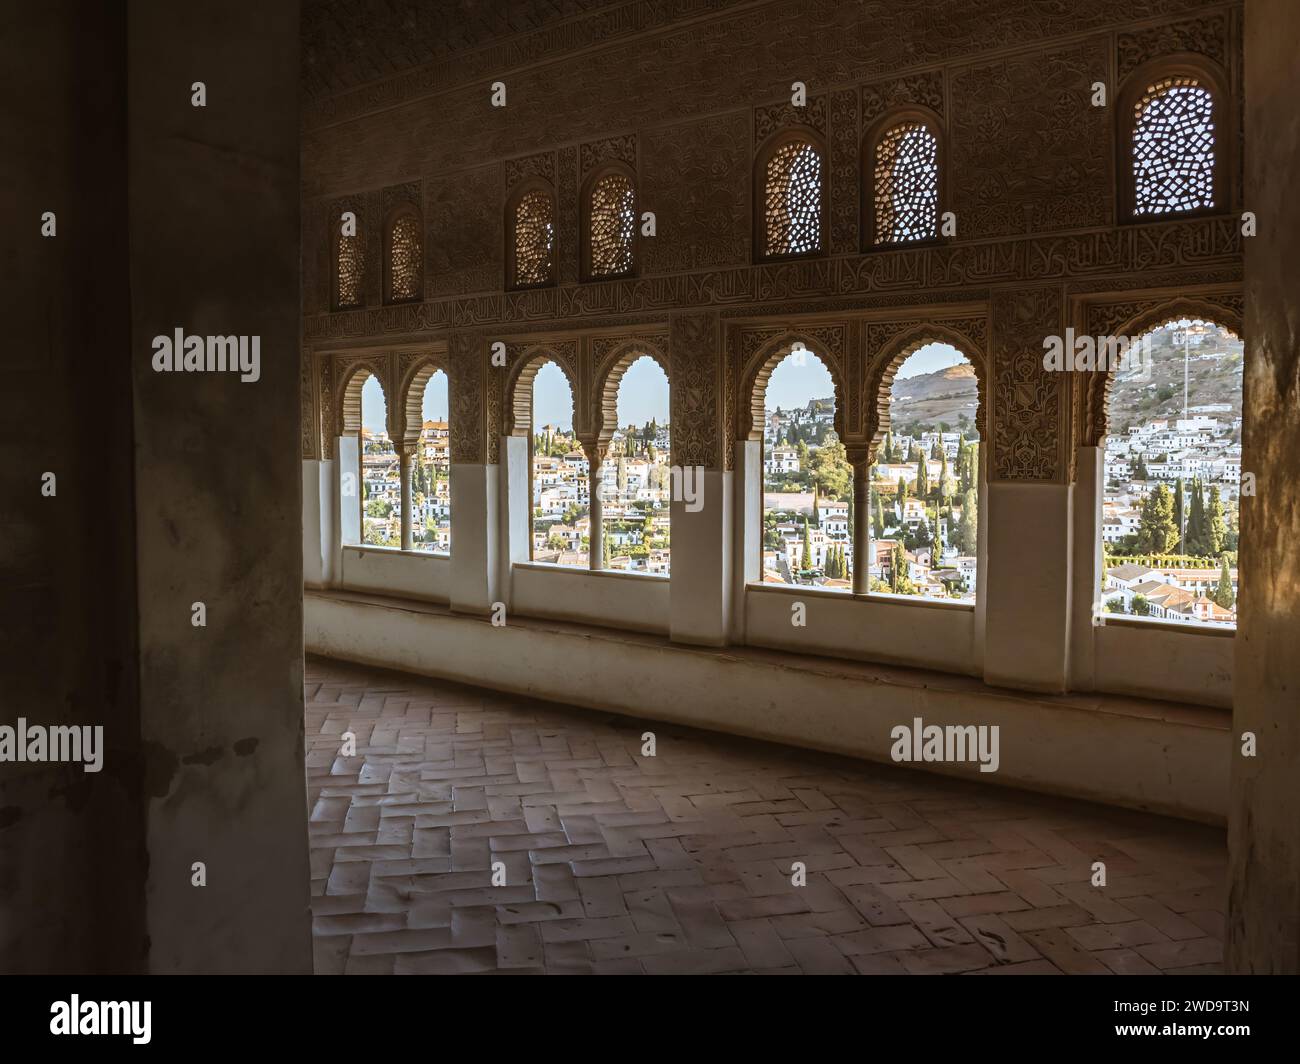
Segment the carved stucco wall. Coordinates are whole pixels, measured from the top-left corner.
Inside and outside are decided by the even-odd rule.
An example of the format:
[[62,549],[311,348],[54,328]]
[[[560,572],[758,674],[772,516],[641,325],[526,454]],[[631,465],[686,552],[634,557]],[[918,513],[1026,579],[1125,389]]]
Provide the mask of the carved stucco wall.
[[[1092,81],[1110,86],[1149,58],[1190,50],[1222,64],[1235,97],[1240,82],[1239,5],[1154,0],[1135,24],[1128,3],[1013,0],[977,5],[949,0],[894,4],[864,20],[855,4],[745,5],[682,1],[620,4],[459,53],[459,60],[400,71],[362,88],[315,96],[304,117],[304,241],[304,334],[319,386],[303,385],[304,415],[328,434],[334,363],[361,350],[442,341],[450,350],[453,459],[495,462],[510,374],[487,365],[489,345],[499,339],[515,354],[562,339],[584,353],[573,366],[588,427],[600,389],[590,345],[652,332],[668,337],[675,462],[728,467],[743,404],[743,332],[838,320],[844,331],[842,419],[847,443],[870,442],[880,330],[959,318],[982,323],[969,345],[978,350],[990,478],[1060,481],[1073,475],[1073,444],[1089,432],[1087,385],[1041,370],[1042,338],[1063,328],[1072,299],[1103,292],[1125,299],[1153,288],[1238,285],[1242,252],[1234,197],[1217,216],[1127,227],[1115,225],[1114,114],[1089,102]],[[862,139],[880,117],[902,106],[922,106],[937,114],[946,131],[943,194],[957,218],[957,238],[927,246],[861,254]],[[754,266],[751,230],[751,170],[760,141],[797,118],[787,101],[795,76],[810,86],[803,121],[826,136],[827,256]],[[388,189],[419,181],[424,193],[425,299],[405,306],[380,306],[379,232],[367,238],[366,307],[330,313],[329,223],[346,199],[375,227]],[[642,241],[634,278],[578,284],[579,190],[592,168],[611,158],[635,168],[638,210],[655,210],[658,234]],[[557,203],[557,285],[505,293],[504,202],[515,182],[531,174],[553,182]],[[507,108],[488,107],[488,80],[500,77],[509,86]],[[330,440],[304,432],[304,456],[329,453]]]

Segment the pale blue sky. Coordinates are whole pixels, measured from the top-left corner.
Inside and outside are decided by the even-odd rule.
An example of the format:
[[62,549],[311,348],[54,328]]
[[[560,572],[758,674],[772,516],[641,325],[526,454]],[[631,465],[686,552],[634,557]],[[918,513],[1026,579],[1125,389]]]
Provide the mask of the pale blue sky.
[[[764,406],[770,410],[803,407],[811,400],[833,397],[834,389],[830,373],[816,355],[807,351],[800,366],[794,357],[788,357],[774,369],[769,379]],[[921,348],[906,360],[900,368],[895,379],[904,379],[961,363],[967,361],[956,349],[946,344],[934,343]]]
[[[668,381],[652,358],[641,357],[628,370],[621,383],[618,399],[618,425],[643,424],[653,419],[661,423],[669,420]],[[811,399],[832,397],[833,387],[829,372],[815,355],[808,351],[801,366],[789,357],[772,372],[765,395],[768,409],[802,407]],[[554,363],[544,364],[534,381],[534,424],[553,424],[568,431],[572,426],[572,397],[566,377]],[[966,360],[950,345],[934,343],[920,349],[903,364],[895,379],[903,379],[955,365]],[[362,424],[372,432],[384,431],[386,411],[384,396],[377,380],[370,376],[362,390]],[[424,420],[446,420],[448,412],[447,381],[445,373],[435,373],[426,388],[423,409]]]
[[[362,387],[362,422],[367,431],[384,433],[386,425],[386,406],[385,397],[377,379],[371,375]],[[440,371],[433,374],[426,386],[422,409],[424,420],[447,420],[448,410],[448,385],[446,373]]]

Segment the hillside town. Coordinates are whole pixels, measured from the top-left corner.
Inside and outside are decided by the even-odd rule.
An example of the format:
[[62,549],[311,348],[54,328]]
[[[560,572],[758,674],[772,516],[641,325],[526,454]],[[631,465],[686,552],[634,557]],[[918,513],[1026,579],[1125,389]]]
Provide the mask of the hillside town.
[[[668,576],[670,568],[670,508],[669,425],[652,420],[641,426],[629,425],[615,430],[601,473],[604,528],[602,569]],[[547,423],[534,435],[532,462],[532,560],[572,566],[588,566],[591,534],[589,461],[572,432]]]
[[[450,472],[448,423],[444,420],[427,420],[423,424],[411,470],[412,520],[412,544],[414,549],[433,552],[450,552]],[[379,546],[400,547],[402,505],[399,456],[386,432],[373,432],[363,428],[361,432],[362,543]]]
[[[978,437],[966,416],[956,429],[944,421],[934,427],[909,425],[907,433],[887,433],[871,472],[869,588],[873,592],[973,601],[977,584],[978,486]],[[801,408],[769,410],[764,430],[764,528],[762,569],[764,582],[807,585],[833,590],[851,590],[854,560],[852,469],[833,427],[833,399],[814,399]]]
[[1147,373],[1119,375],[1112,385],[1104,460],[1102,518],[1104,573],[1096,620],[1113,613],[1186,623],[1234,626],[1239,593],[1237,563],[1241,495],[1254,492],[1250,477],[1241,470],[1242,341],[1213,324],[1182,321],[1150,333],[1152,356]]
[[1240,432],[1242,420],[1229,409],[1195,408],[1187,418],[1155,418],[1106,438],[1102,534],[1106,554],[1101,601],[1104,611],[1165,620],[1235,625],[1238,584],[1236,561],[1242,481]]

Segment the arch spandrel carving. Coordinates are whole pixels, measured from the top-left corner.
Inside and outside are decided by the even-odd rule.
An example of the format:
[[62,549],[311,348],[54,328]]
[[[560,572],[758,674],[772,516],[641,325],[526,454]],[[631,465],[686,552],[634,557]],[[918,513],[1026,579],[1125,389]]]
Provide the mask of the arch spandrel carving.
[[603,454],[608,445],[617,426],[617,401],[622,378],[631,365],[642,357],[649,357],[658,365],[671,385],[672,377],[670,365],[666,352],[666,339],[639,337],[601,337],[592,341],[591,346],[594,367],[591,392],[592,402],[588,424],[598,452]]
[[863,406],[866,413],[866,437],[873,462],[879,442],[890,426],[890,400],[896,373],[912,354],[933,342],[951,345],[968,360],[974,369],[977,383],[976,428],[982,442],[987,440],[987,319],[978,317],[948,320],[871,323],[868,327],[868,361],[863,388]]
[[532,431],[532,411],[533,383],[542,366],[549,362],[554,362],[565,376],[571,390],[574,407],[574,432],[581,437],[587,430],[582,414],[579,363],[576,346],[572,340],[557,343],[507,344],[508,371],[501,390],[504,396],[502,434],[512,436],[529,436]]
[[423,402],[425,387],[436,372],[442,371],[448,375],[450,400],[450,378],[449,359],[442,352],[427,352],[416,354],[403,354],[399,356],[399,384],[397,393],[400,422],[395,426],[404,445],[413,449],[418,443],[423,424]]
[[362,426],[361,395],[366,380],[373,375],[384,393],[387,415],[386,430],[393,439],[394,407],[393,398],[396,394],[392,379],[388,357],[373,355],[335,356],[333,378],[336,383],[333,403],[334,421],[331,435],[336,436],[359,433]]
[[[1155,297],[1094,304],[1087,307],[1086,320],[1087,334],[1091,336],[1121,336],[1135,338],[1180,320],[1206,321],[1220,326],[1239,338],[1243,337],[1244,297],[1241,293],[1226,292],[1192,296]],[[1108,406],[1114,378],[1112,372],[1105,370],[1084,374],[1082,422],[1078,432],[1078,446],[1099,446],[1108,426]]]
[[835,406],[834,427],[841,440],[845,439],[845,415],[847,344],[847,328],[843,323],[829,326],[741,331],[739,355],[741,362],[739,377],[736,440],[762,440],[766,390],[772,372],[799,344],[823,363],[832,378]]

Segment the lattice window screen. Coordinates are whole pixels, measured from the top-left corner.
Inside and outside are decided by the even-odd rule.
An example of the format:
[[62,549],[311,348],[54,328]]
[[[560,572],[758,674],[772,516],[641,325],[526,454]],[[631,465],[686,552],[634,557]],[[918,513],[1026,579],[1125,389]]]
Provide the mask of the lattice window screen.
[[1191,77],[1170,77],[1151,85],[1135,105],[1135,123],[1133,135],[1134,179],[1134,215],[1156,215],[1215,206],[1214,172],[1215,154],[1215,132],[1212,94]]
[[418,220],[414,215],[401,215],[393,225],[390,238],[390,265],[389,269],[390,301],[413,300],[421,296],[421,251],[420,228]]
[[635,221],[633,185],[623,174],[610,174],[598,180],[592,191],[590,211],[590,241],[591,271],[593,276],[608,276],[624,274],[631,270]]
[[766,246],[765,253],[770,256],[805,253],[819,250],[821,245],[821,158],[815,147],[806,142],[792,141],[779,148],[767,162],[765,197]]
[[342,235],[338,238],[336,290],[336,305],[340,307],[350,307],[362,305],[362,294],[364,251],[360,235]]
[[899,124],[885,133],[877,147],[874,180],[875,242],[881,244],[931,239],[937,236],[938,186],[937,140],[922,122],[909,121]]
[[516,284],[522,286],[546,283],[552,279],[554,266],[554,209],[551,197],[543,190],[532,190],[522,195],[516,207],[514,224]]

